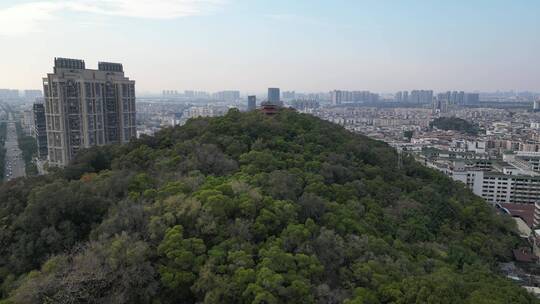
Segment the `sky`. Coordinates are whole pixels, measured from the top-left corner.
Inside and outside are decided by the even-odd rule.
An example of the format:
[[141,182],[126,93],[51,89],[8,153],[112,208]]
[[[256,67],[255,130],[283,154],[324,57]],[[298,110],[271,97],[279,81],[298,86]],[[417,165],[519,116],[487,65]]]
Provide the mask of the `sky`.
[[123,62],[126,75],[135,80],[138,92],[160,92],[165,89],[218,91],[235,89],[244,92],[263,92],[268,86],[303,92],[321,92],[335,89],[354,90],[369,90],[382,93],[416,89],[483,91],[507,90],[540,91],[540,0],[227,0],[0,0],[0,88],[41,89],[41,78],[52,71],[54,57],[62,57],[84,59],[88,68],[97,68],[97,61]]

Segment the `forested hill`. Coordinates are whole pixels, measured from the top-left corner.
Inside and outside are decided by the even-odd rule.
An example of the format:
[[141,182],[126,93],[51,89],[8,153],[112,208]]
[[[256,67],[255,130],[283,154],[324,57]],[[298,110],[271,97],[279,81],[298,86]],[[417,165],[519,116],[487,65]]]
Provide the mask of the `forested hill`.
[[538,303],[522,289],[494,272],[496,262],[509,259],[512,250],[518,243],[509,220],[497,215],[479,198],[441,174],[405,159],[401,169],[397,168],[396,153],[385,144],[348,132],[339,126],[284,109],[275,117],[267,117],[257,112],[241,113],[232,109],[225,117],[190,120],[185,126],[162,130],[154,137],[144,137],[128,145],[92,149],[80,154],[71,166],[48,176],[14,180],[0,188],[0,275],[2,303],[320,303]]
[[452,130],[460,132],[471,135],[477,135],[479,132],[479,127],[472,123],[466,120],[460,118],[454,117],[441,117],[437,118],[432,122],[430,124],[431,127],[435,126],[439,129],[446,130]]

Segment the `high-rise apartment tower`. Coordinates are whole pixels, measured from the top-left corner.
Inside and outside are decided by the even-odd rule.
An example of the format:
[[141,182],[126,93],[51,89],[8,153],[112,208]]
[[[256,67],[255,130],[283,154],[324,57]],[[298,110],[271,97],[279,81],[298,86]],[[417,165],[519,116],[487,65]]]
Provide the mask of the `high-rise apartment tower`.
[[81,149],[96,146],[116,143],[120,144],[125,143],[136,136],[135,82],[124,76],[123,65],[116,63],[98,62],[98,70],[86,69],[84,60],[60,58],[55,58],[54,72],[49,74],[43,80],[47,137],[48,141],[48,157],[49,165],[56,166],[65,166],[76,154]]
[[248,97],[248,102],[247,109],[248,111],[252,111],[256,109],[256,96],[252,95],[251,95],[249,96]]
[[278,106],[281,102],[280,89],[278,88],[268,88],[268,102],[274,104],[278,104]]
[[37,146],[38,157],[41,161],[47,159],[48,152],[47,143],[47,139],[45,111],[44,104],[41,102],[37,102],[33,104],[34,128],[35,128],[34,132],[36,140]]

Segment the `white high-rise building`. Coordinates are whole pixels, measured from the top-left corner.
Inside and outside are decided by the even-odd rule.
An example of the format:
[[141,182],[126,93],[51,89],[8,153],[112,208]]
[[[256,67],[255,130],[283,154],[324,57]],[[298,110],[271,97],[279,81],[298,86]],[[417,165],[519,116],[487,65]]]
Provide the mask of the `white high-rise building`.
[[48,161],[51,166],[66,166],[80,149],[96,146],[116,143],[120,144],[125,143],[136,136],[135,81],[125,77],[122,64],[115,63],[99,62],[97,70],[86,68],[83,60],[59,58],[55,58],[54,72],[49,74],[43,80],[46,125],[48,144]]
[[394,101],[397,102],[402,102],[403,100],[403,93],[400,91],[398,92],[394,95]]
[[433,91],[431,90],[412,90],[410,96],[410,101],[411,103],[424,104],[431,104],[433,101]]
[[335,90],[330,93],[333,106],[334,105],[338,105],[342,103],[352,103],[365,102],[363,103],[378,102],[379,100],[379,95],[368,91],[349,91]]

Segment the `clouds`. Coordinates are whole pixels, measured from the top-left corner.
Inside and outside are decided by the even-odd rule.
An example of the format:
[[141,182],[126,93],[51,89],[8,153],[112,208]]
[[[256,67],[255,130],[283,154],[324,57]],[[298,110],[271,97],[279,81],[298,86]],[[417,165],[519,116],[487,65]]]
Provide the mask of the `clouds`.
[[223,0],[79,0],[70,2],[69,7],[71,10],[100,14],[140,18],[168,19],[198,15],[200,15],[212,10],[223,3]]
[[45,1],[40,1],[28,2],[11,6],[6,8],[0,9],[0,35],[18,35],[38,31],[45,24],[58,18],[61,13],[72,12],[136,18],[157,19],[171,19],[205,14],[211,12],[223,4],[227,0],[49,0]]
[[17,5],[4,9],[0,10],[0,35],[16,35],[30,32],[34,32],[39,29],[40,23],[54,19],[54,13],[62,9],[63,5],[62,3],[52,2],[34,2],[32,3],[28,3]]

